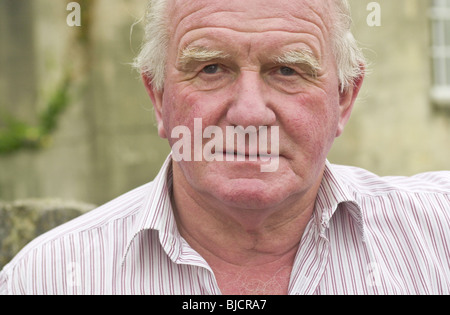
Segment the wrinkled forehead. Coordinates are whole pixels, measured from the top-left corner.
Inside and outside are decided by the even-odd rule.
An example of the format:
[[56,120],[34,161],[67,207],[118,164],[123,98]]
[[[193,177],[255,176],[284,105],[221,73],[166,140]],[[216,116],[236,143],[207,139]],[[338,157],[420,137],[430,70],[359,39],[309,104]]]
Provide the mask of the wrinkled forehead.
[[180,26],[186,29],[198,27],[228,27],[233,23],[240,28],[244,28],[250,32],[260,32],[267,29],[280,27],[284,30],[295,32],[298,31],[303,31],[305,21],[312,23],[319,27],[323,33],[332,27],[333,19],[333,15],[335,11],[334,0],[223,0],[197,0],[193,1],[179,0],[169,0],[169,27],[171,35]]

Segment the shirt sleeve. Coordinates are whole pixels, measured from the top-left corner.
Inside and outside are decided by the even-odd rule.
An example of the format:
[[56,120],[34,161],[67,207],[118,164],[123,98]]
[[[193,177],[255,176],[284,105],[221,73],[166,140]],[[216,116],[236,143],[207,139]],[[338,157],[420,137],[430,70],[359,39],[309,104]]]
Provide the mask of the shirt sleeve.
[[11,264],[6,265],[2,271],[0,271],[0,296],[7,295],[23,295],[27,294],[24,284],[25,283],[24,278],[25,280],[28,275],[23,271],[27,269],[24,267],[23,262],[19,262],[19,264]]
[[9,294],[8,289],[8,277],[5,271],[4,270],[0,272],[0,296],[3,295],[7,295]]

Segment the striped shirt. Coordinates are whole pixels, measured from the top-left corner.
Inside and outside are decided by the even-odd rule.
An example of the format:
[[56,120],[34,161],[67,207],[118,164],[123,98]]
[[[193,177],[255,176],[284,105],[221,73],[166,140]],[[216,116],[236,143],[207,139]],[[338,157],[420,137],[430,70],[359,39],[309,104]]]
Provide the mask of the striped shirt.
[[[359,168],[333,165],[327,161],[323,179],[316,201],[315,210],[305,230],[295,260],[290,279],[289,294],[450,294],[450,172],[427,173],[411,177],[380,177]],[[180,235],[173,214],[170,199],[172,183],[170,156],[154,180],[86,214],[39,237],[24,248],[0,273],[0,294],[178,294],[221,294],[214,275],[208,264]]]

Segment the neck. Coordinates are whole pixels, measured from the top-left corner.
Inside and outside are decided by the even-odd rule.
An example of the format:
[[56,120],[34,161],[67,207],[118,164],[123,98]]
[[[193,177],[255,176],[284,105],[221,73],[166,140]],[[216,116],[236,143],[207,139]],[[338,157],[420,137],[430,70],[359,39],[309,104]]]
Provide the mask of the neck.
[[302,235],[312,215],[316,197],[320,182],[309,193],[293,196],[275,208],[261,209],[248,209],[228,206],[213,198],[201,194],[188,184],[181,171],[174,162],[173,175],[173,189],[172,202],[178,227],[181,234],[194,250],[198,252],[206,261],[213,271],[218,285],[223,294],[287,294],[292,268]]
[[308,200],[302,199],[298,196],[294,196],[275,209],[254,209],[232,208],[224,206],[217,200],[211,200],[196,193],[194,189],[187,185],[183,176],[174,166],[173,204],[176,220],[181,234],[186,240],[209,264],[226,268],[254,268],[272,265],[277,266],[281,263],[287,265],[294,260],[302,235],[311,217],[314,207],[316,191]]

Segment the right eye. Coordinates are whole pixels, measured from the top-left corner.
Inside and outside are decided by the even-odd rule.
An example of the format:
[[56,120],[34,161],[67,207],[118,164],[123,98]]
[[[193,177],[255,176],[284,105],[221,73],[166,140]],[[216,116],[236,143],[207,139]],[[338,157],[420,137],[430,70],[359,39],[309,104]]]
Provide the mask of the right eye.
[[220,72],[220,68],[218,64],[214,64],[206,66],[202,69],[202,71],[203,73],[208,74],[215,74],[219,72]]
[[283,66],[279,70],[280,74],[284,76],[292,76],[296,74],[296,71],[293,69],[292,68]]
[[223,88],[226,84],[230,83],[233,78],[232,72],[230,72],[228,68],[224,65],[220,64],[204,64],[206,65],[201,65],[200,70],[194,78],[197,86],[200,90],[209,91],[218,89]]

